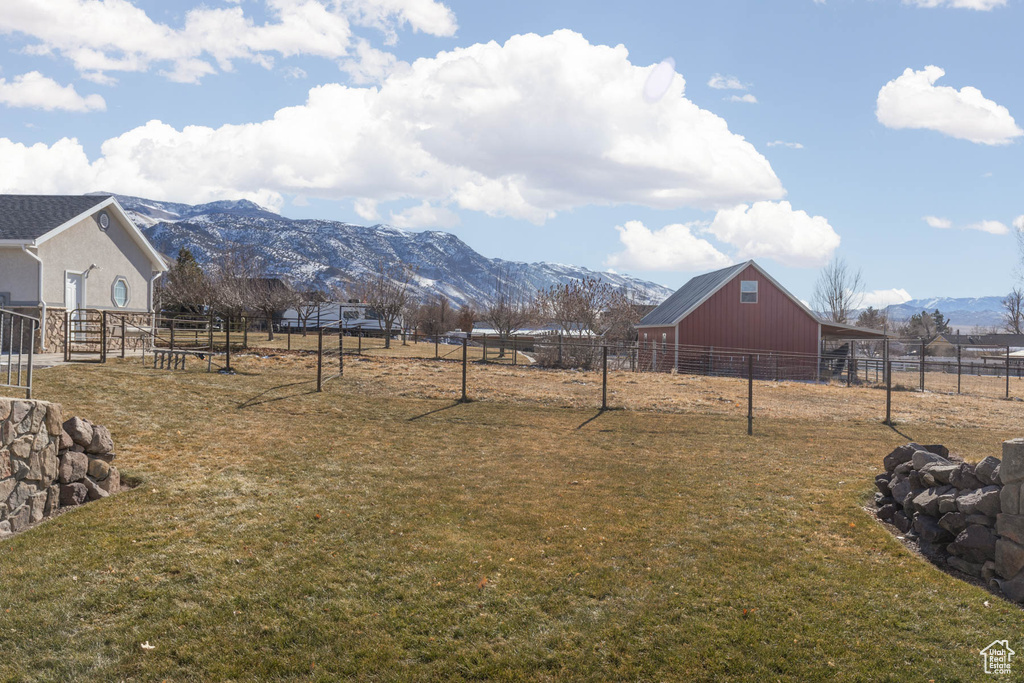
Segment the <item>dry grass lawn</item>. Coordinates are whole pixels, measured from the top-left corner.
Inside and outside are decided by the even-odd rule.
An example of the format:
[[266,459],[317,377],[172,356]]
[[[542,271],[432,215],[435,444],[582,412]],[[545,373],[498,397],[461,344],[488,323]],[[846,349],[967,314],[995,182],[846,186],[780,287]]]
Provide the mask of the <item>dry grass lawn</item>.
[[971,460],[998,453],[1001,440],[1020,435],[1021,403],[903,392],[894,395],[899,432],[881,425],[884,391],[757,382],[755,437],[746,437],[744,381],[612,373],[610,404],[625,409],[599,413],[600,375],[472,364],[469,404],[456,404],[462,366],[411,359],[347,358],[345,375],[313,393],[312,359],[295,354],[237,357],[238,375],[155,372],[134,361],[55,368],[38,373],[38,396],[112,428],[123,472],[140,483],[134,490],[66,514],[0,544],[0,680],[444,680],[961,681],[982,679],[979,650],[994,639],[1020,637],[1021,609],[960,581],[913,556],[865,512],[883,454],[906,440],[945,444]]

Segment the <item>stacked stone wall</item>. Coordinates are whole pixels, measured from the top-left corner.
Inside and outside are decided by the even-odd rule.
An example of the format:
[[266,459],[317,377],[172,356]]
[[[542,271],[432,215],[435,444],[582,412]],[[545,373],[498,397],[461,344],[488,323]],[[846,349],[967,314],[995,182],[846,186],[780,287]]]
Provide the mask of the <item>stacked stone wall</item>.
[[60,508],[106,497],[120,490],[120,474],[112,462],[115,457],[113,442],[107,429],[76,417],[62,422],[62,409],[59,404],[30,400],[0,399],[0,539],[15,533],[57,512]]
[[922,553],[931,560],[982,580],[991,588],[1018,602],[1024,602],[1024,438],[1003,442],[1003,460],[990,456],[975,464],[967,463],[941,446],[923,446],[913,443],[898,447],[884,458],[885,473],[876,476],[876,501],[878,518],[891,524],[917,545]]

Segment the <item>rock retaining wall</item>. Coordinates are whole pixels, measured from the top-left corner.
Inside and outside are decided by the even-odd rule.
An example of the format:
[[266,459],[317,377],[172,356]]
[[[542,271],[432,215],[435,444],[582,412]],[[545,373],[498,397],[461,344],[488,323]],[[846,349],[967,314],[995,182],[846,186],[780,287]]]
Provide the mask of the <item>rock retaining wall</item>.
[[912,443],[899,447],[884,458],[885,473],[876,477],[877,518],[892,524],[918,545],[922,553],[931,560],[980,579],[1012,600],[1024,603],[1024,451],[1024,439],[1015,439],[1003,443],[1003,459],[988,457],[976,464],[967,463],[941,446],[922,446]]
[[53,514],[60,508],[105,497],[120,490],[120,474],[112,463],[115,456],[113,442],[107,429],[76,417],[62,422],[62,410],[59,404],[30,400],[16,400],[0,398],[0,539],[13,534]]

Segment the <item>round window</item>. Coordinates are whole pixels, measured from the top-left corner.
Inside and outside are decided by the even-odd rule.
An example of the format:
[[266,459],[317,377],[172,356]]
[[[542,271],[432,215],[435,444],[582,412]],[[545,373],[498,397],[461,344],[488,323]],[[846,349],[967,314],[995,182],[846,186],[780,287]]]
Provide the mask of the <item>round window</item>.
[[123,307],[127,305],[129,298],[129,289],[126,281],[122,279],[115,280],[113,287],[113,300],[116,306]]
[[98,216],[99,227],[105,231],[109,228],[110,222],[109,215],[105,212],[101,212]]

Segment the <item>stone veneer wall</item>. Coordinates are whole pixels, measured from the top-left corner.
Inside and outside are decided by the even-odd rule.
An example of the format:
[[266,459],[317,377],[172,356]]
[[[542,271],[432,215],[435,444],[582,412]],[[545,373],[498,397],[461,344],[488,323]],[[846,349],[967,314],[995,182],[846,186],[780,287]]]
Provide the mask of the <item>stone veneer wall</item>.
[[878,517],[892,524],[918,545],[922,553],[930,559],[985,581],[989,587],[1000,591],[1011,600],[1024,603],[1024,439],[1014,439],[1003,443],[1003,460],[989,456],[975,465],[964,462],[941,446],[922,446],[912,443],[899,447],[884,458],[885,473],[876,476]]
[[61,405],[42,401],[0,398],[0,539],[13,534],[53,514],[60,508],[106,497],[120,490],[120,475],[112,461],[115,457],[113,444],[109,430],[76,417],[63,422]]
[[[146,343],[148,336],[141,330],[149,330],[152,324],[152,316],[148,313],[120,313],[115,311],[108,314],[107,346],[108,353],[115,351],[119,352],[121,348],[121,318],[123,317],[128,323],[125,330],[125,340],[128,350],[135,350],[142,349]],[[59,353],[64,351],[65,341],[65,309],[56,307],[47,308],[46,343],[48,353]],[[82,345],[79,351],[92,351],[96,349]],[[38,309],[34,315],[38,316]]]

